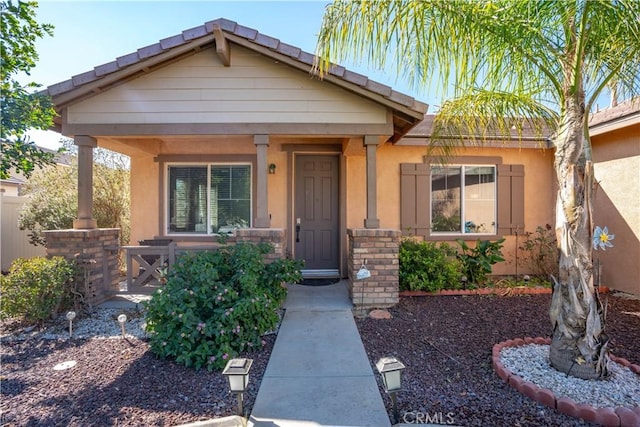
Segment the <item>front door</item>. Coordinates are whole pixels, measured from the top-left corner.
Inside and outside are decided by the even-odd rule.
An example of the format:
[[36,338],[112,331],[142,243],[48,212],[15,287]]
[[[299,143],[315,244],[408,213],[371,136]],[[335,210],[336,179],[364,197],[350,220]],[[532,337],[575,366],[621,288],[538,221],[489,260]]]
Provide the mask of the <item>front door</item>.
[[295,159],[294,229],[294,238],[295,258],[305,260],[303,273],[304,277],[337,277],[339,273],[339,162],[338,156],[326,155],[297,155]]

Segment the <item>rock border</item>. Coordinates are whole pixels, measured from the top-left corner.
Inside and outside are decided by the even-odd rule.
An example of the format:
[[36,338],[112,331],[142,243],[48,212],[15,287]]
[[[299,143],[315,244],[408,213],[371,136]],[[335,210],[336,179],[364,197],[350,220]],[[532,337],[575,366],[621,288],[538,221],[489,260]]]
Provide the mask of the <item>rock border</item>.
[[[500,354],[501,350],[506,347],[516,347],[530,344],[551,345],[551,339],[540,337],[524,337],[505,341],[495,344],[492,351],[492,365],[497,375],[518,392],[548,407],[564,414],[590,422],[598,423],[604,426],[621,427],[640,427],[640,405],[631,409],[627,407],[610,407],[596,408],[586,404],[578,404],[573,399],[565,397],[556,397],[552,391],[546,388],[542,388],[531,382],[526,381],[521,377],[514,374],[502,364]],[[640,366],[633,364],[626,359],[610,355],[611,360],[629,368],[633,372],[640,375]]]
[[[463,290],[442,290],[434,292],[422,291],[400,291],[398,296],[405,297],[436,296],[457,296],[480,295],[497,295],[501,296],[522,295],[551,294],[553,289],[549,288],[539,287],[514,287],[512,288],[483,288]],[[611,292],[609,288],[605,286],[600,286],[598,291],[602,294]]]

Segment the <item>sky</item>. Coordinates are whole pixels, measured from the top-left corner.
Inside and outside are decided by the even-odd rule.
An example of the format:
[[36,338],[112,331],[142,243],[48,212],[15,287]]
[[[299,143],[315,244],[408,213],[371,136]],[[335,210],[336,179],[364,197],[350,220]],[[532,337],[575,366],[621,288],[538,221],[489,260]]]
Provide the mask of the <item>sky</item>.
[[[304,1],[157,1],[62,1],[40,0],[36,18],[38,22],[51,24],[55,27],[53,36],[38,40],[36,46],[39,57],[37,64],[30,74],[29,80],[46,86],[63,81],[146,46],[218,18],[226,18],[311,53],[315,52],[316,40],[327,1],[308,0]],[[429,98],[427,93],[412,90],[408,84],[398,79],[395,73],[372,69],[365,64],[343,63],[346,67],[426,103],[433,105],[435,100]],[[57,148],[61,135],[53,132],[34,131],[29,135],[36,144],[50,148]]]

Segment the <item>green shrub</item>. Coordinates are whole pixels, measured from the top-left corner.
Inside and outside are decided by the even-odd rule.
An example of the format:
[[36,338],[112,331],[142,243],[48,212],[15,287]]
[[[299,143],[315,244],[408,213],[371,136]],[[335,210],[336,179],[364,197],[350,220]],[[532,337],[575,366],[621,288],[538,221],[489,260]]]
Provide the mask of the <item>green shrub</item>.
[[2,301],[0,312],[3,317],[23,316],[27,321],[44,321],[56,313],[65,299],[70,294],[75,272],[74,263],[66,260],[62,257],[54,257],[50,259],[43,257],[35,257],[30,259],[20,258],[15,260],[12,264],[8,275],[0,277],[0,290]]
[[457,289],[461,286],[460,279],[462,275],[461,264],[456,258],[456,250],[446,243],[437,244],[432,242],[419,242],[412,239],[405,239],[400,243],[399,260],[399,278],[400,290],[420,290],[433,292],[444,289]]
[[224,367],[228,358],[261,345],[263,334],[275,329],[279,320],[278,311],[286,295],[286,289],[283,284],[301,281],[301,262],[289,259],[277,260],[265,265],[262,257],[273,249],[269,244],[256,245],[245,243],[233,246],[226,246],[214,252],[205,251],[181,255],[167,277],[166,285],[155,293],[146,306],[146,319],[152,352],[164,358],[174,358],[177,363],[198,369],[206,366],[210,370]]
[[536,229],[535,233],[525,232],[526,240],[517,248],[524,252],[523,263],[531,272],[534,276],[547,281],[553,276],[558,277],[559,261],[557,242],[555,232],[550,224],[546,224],[545,228],[539,225]]
[[477,239],[475,247],[471,248],[461,239],[456,240],[463,252],[457,254],[457,258],[462,262],[464,273],[469,283],[475,285],[484,285],[487,281],[487,275],[492,272],[492,265],[504,261],[501,250],[505,239],[503,238],[493,242],[486,240]]

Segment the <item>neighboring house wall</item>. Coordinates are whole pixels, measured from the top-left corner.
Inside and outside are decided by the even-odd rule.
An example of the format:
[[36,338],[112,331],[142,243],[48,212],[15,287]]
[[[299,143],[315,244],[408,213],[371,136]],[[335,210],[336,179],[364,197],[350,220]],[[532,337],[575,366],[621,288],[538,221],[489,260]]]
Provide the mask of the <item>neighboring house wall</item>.
[[28,258],[46,255],[45,247],[30,245],[27,230],[20,230],[18,226],[18,220],[21,208],[28,199],[27,197],[5,195],[4,193],[0,193],[0,206],[1,228],[0,232],[1,240],[0,254],[2,271],[7,271],[10,267],[12,262],[18,258]]
[[616,130],[592,136],[595,177],[598,184],[594,199],[594,225],[607,226],[610,232],[616,235],[611,249],[593,251],[594,259],[601,262],[601,283],[612,288],[629,293],[640,294],[640,139],[640,124],[636,123]]

